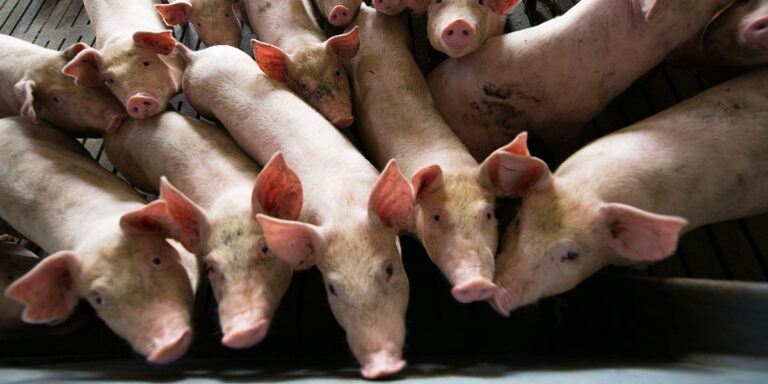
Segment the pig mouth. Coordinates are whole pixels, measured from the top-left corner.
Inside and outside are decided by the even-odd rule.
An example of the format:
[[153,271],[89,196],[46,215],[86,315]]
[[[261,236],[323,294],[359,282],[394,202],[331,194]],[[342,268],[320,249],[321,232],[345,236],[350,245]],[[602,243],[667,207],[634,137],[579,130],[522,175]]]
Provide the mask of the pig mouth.
[[173,337],[167,339],[156,340],[152,340],[150,348],[148,348],[149,352],[146,357],[148,362],[156,364],[168,364],[180,358],[187,350],[191,342],[191,331],[189,327],[185,327]]
[[266,335],[269,329],[270,323],[269,319],[259,310],[251,310],[242,312],[232,317],[227,323],[224,330],[224,335],[222,339],[222,344],[230,348],[237,349],[242,349],[247,348],[259,343]]
[[120,126],[122,122],[128,115],[122,112],[114,113],[110,114],[107,118],[106,132],[110,134],[115,133]]
[[510,303],[513,301],[512,295],[502,285],[498,284],[496,292],[493,295],[488,302],[491,307],[497,312],[501,315],[505,317],[509,317],[511,312],[515,305]]

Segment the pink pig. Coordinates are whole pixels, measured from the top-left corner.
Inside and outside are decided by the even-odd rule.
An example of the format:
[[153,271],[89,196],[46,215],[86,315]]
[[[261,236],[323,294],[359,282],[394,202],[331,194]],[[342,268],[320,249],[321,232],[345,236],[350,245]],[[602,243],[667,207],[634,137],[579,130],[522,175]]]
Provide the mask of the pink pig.
[[183,72],[183,60],[173,53],[176,42],[153,6],[157,3],[152,0],[83,0],[85,9],[96,32],[96,49],[91,48],[80,51],[77,55],[64,69],[64,73],[75,78],[78,84],[89,85],[104,82],[118,99],[124,104],[129,116],[140,119],[162,112],[170,98],[179,92],[181,76]]
[[441,117],[434,105],[425,80],[411,54],[410,39],[406,25],[396,18],[380,14],[368,6],[362,6],[353,24],[360,26],[361,50],[348,66],[353,86],[359,133],[375,164],[383,168],[391,157],[396,159],[404,174],[412,180],[416,210],[415,227],[409,228],[423,243],[431,260],[438,266],[454,287],[452,293],[457,300],[464,303],[489,299],[496,289],[493,283],[494,263],[498,240],[497,223],[494,215],[495,197],[505,195],[503,181],[505,169],[498,166],[497,154],[492,155],[482,164],[478,164]]
[[244,150],[263,164],[279,151],[295,171],[304,186],[304,203],[299,219],[305,222],[282,220],[258,214],[269,248],[295,268],[303,269],[316,265],[323,276],[332,312],[345,331],[352,351],[362,365],[362,374],[368,379],[399,372],[406,364],[400,357],[405,335],[405,315],[408,299],[409,284],[402,264],[397,232],[413,226],[414,204],[410,185],[392,161],[381,174],[327,121],[282,84],[264,75],[248,55],[231,47],[215,46],[195,53],[179,46],[189,61],[182,81],[185,94],[195,108],[218,118]]
[[237,48],[241,39],[241,0],[178,0],[168,4],[158,4],[154,6],[162,16],[167,25],[178,25],[189,21],[194,27],[200,38],[206,46],[219,45],[229,45]]
[[720,12],[696,35],[672,53],[673,58],[687,65],[708,69],[726,69],[755,67],[768,63],[768,0],[752,0],[750,1],[733,1],[731,5]]
[[135,351],[145,356],[149,362],[162,364],[174,361],[186,351],[191,341],[190,314],[196,277],[194,256],[167,241],[166,237],[181,238],[186,231],[174,221],[166,201],[159,200],[149,204],[131,187],[95,163],[79,143],[45,123],[35,126],[25,118],[13,117],[0,120],[0,176],[0,216],[23,235],[52,254],[5,290],[5,296],[24,304],[23,321],[30,323],[47,323],[65,318],[74,310],[79,298],[85,298],[113,331],[128,341]]
[[62,68],[80,52],[89,48],[85,43],[77,43],[60,52],[45,48],[5,35],[0,35],[0,72],[3,84],[0,94],[0,117],[18,115],[26,116],[36,123],[45,120],[64,130],[79,132],[92,132],[115,131],[126,116],[124,108],[99,81],[93,81],[90,87],[76,85],[71,78],[62,73]]
[[342,64],[354,57],[360,45],[356,30],[327,39],[318,25],[312,18],[306,0],[246,0],[246,9],[252,26],[261,41],[253,45],[255,59],[264,73],[279,81],[284,82],[337,127],[344,128],[353,124],[354,119],[351,112],[350,89]]
[[574,154],[552,174],[543,161],[529,155],[524,133],[502,151],[501,166],[518,173],[507,182],[522,199],[522,205],[513,224],[507,229],[497,261],[496,282],[499,288],[492,301],[494,309],[505,315],[515,308],[569,290],[607,264],[619,265],[661,260],[674,251],[680,233],[705,224],[768,211],[768,129],[768,69],[761,69],[718,86],[647,119],[595,141]]
[[[180,225],[195,228],[196,236],[182,241],[187,249],[203,258],[218,306],[224,345],[234,348],[247,348],[259,342],[266,335],[272,316],[291,281],[291,267],[267,248],[261,227],[256,218],[259,212],[294,221],[298,217],[302,203],[302,188],[298,179],[278,153],[261,172],[255,162],[243,152],[227,134],[214,126],[173,112],[165,112],[147,119],[129,120],[118,134],[105,136],[106,153],[118,169],[137,186],[148,191],[160,191],[160,198],[168,201],[170,210]],[[169,178],[161,183],[161,175]]]
[[355,16],[363,0],[314,0],[315,5],[316,5],[325,19],[329,21],[334,26],[339,27],[343,27],[350,23]]
[[555,152],[568,152],[578,136],[580,126],[597,116],[606,104],[628,87],[640,76],[662,61],[672,49],[700,30],[718,10],[729,4],[731,0],[582,0],[562,16],[533,27],[489,39],[481,49],[461,59],[447,59],[427,76],[431,92],[442,115],[476,159],[484,158],[525,129],[552,146]]
[[489,38],[502,34],[506,20],[504,14],[519,2],[518,0],[430,0],[427,9],[427,28],[428,38],[432,47],[453,58],[458,58],[477,50]]

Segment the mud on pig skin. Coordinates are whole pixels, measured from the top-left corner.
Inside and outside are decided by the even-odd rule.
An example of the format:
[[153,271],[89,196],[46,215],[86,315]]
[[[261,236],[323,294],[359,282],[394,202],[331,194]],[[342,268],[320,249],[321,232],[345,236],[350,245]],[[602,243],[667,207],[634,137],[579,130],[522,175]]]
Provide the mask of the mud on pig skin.
[[177,0],[167,4],[158,4],[154,6],[162,16],[165,23],[169,25],[178,25],[189,21],[201,39],[206,46],[223,45],[238,47],[241,39],[242,0]]
[[358,132],[376,166],[384,167],[391,158],[396,159],[405,176],[412,180],[416,209],[416,219],[409,231],[416,234],[424,245],[431,260],[437,265],[453,286],[452,293],[457,300],[464,303],[489,299],[496,288],[492,282],[498,239],[497,224],[494,214],[495,197],[505,195],[503,181],[505,169],[498,167],[497,155],[491,155],[481,166],[476,162],[439,114],[434,105],[425,80],[411,54],[410,39],[406,26],[401,20],[377,12],[364,4],[351,26],[360,26],[361,50],[347,66],[351,78],[356,109]]
[[720,12],[697,34],[672,52],[671,59],[686,66],[707,70],[722,70],[729,71],[746,69],[759,66],[768,63],[768,0],[741,0],[734,1]]
[[126,116],[125,109],[100,82],[95,81],[87,86],[79,86],[68,76],[62,73],[62,69],[80,52],[89,48],[85,43],[73,44],[61,52],[41,47],[7,35],[0,35],[0,87],[0,117],[22,115],[37,123],[41,120],[47,121],[66,131],[99,133],[115,131]]
[[401,356],[405,335],[405,315],[408,299],[409,284],[402,263],[397,235],[398,230],[412,227],[414,206],[410,185],[393,162],[380,174],[344,136],[285,86],[261,73],[256,63],[244,52],[226,46],[218,46],[195,52],[180,47],[188,60],[183,82],[184,91],[191,104],[212,114],[219,119],[242,148],[262,164],[280,150],[304,186],[304,204],[298,221],[281,220],[259,215],[269,248],[296,268],[307,268],[316,265],[322,274],[332,312],[345,331],[352,351],[362,365],[361,372],[368,379],[396,373],[406,366]]
[[480,50],[459,59],[447,59],[428,75],[430,90],[442,115],[476,159],[483,159],[497,148],[506,144],[522,131],[527,131],[547,143],[557,153],[567,153],[578,136],[581,125],[592,119],[615,97],[627,88],[640,76],[662,61],[670,51],[701,29],[717,11],[729,4],[729,0],[582,0],[563,15],[536,26],[489,39]]
[[259,39],[253,46],[254,56],[262,71],[271,77],[286,84],[338,128],[346,128],[353,124],[350,89],[342,63],[350,60],[357,52],[359,45],[358,35],[356,30],[332,37],[326,40],[322,30],[313,18],[308,0],[246,0],[245,7],[253,28]]
[[30,323],[47,323],[64,319],[74,310],[79,298],[87,299],[102,320],[150,362],[162,364],[176,360],[186,351],[191,340],[190,316],[197,273],[195,257],[179,246],[169,243],[166,238],[180,238],[184,230],[173,221],[167,202],[159,200],[149,204],[131,187],[96,163],[79,143],[45,123],[36,126],[19,116],[0,120],[0,133],[4,139],[0,144],[0,214],[13,228],[51,254],[5,290],[5,296],[24,304],[23,321]]
[[675,249],[679,234],[706,224],[768,211],[768,129],[768,69],[761,69],[720,85],[647,119],[595,141],[574,154],[552,174],[541,160],[529,155],[523,133],[505,150],[509,153],[502,160],[503,166],[518,171],[518,178],[509,182],[523,199],[515,222],[506,229],[497,263],[495,283],[499,287],[491,305],[502,314],[542,298],[569,290],[604,266],[657,261],[671,254]]
[[83,3],[96,34],[95,48],[90,48],[80,51],[64,69],[64,73],[75,78],[77,83],[83,85],[91,85],[103,82],[125,107],[127,112],[131,117],[139,119],[148,117],[163,111],[170,98],[179,92],[184,61],[174,52],[176,42],[154,6],[160,1],[146,0],[84,0]]
[[[160,193],[160,198],[168,201],[171,212],[180,225],[194,228],[195,236],[183,240],[185,247],[203,259],[217,303],[223,335],[222,344],[233,348],[247,348],[261,341],[268,331],[272,316],[289,285],[292,272],[290,266],[269,249],[255,215],[263,213],[290,220],[298,218],[302,203],[302,189],[297,177],[278,154],[263,170],[224,132],[215,126],[172,112],[165,113],[142,120],[129,119],[119,133],[105,136],[105,150],[112,162],[131,182],[145,190]],[[163,175],[168,179],[160,182]]]

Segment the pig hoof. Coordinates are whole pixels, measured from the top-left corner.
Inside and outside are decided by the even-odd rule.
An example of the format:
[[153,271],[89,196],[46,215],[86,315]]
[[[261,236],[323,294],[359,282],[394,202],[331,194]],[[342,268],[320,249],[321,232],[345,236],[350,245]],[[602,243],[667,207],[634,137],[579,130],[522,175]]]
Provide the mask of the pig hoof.
[[155,346],[147,356],[147,361],[156,364],[168,364],[180,358],[187,350],[191,342],[191,328],[185,327],[179,336],[170,342],[166,343],[162,343],[154,342]]
[[232,327],[234,328],[227,331],[222,339],[222,344],[229,348],[238,349],[242,349],[250,347],[260,342],[266,335],[269,328],[269,320],[265,319],[261,319],[252,326]]
[[479,280],[474,280],[455,286],[452,290],[453,295],[456,300],[462,303],[468,303],[476,301],[482,301],[490,299],[494,294],[496,290],[496,286],[490,281],[483,279],[477,279]]

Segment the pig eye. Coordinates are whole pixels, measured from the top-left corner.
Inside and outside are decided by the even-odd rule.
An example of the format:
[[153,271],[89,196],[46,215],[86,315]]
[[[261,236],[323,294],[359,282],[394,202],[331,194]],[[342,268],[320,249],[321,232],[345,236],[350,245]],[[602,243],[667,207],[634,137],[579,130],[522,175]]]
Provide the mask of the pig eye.
[[152,259],[152,264],[155,266],[160,266],[161,262],[161,259],[158,257],[156,257]]
[[391,264],[388,264],[385,269],[385,272],[387,276],[387,281],[389,281],[393,274],[393,268]]
[[566,260],[570,261],[574,260],[578,258],[579,254],[578,252],[568,251],[561,259],[562,261],[566,261]]
[[309,87],[305,84],[301,84],[302,90],[306,92],[307,91],[309,90]]
[[484,1],[482,0],[478,0],[478,4],[481,5],[485,4],[484,3]]
[[334,285],[330,283],[328,285],[328,289],[332,295],[333,294],[334,296],[338,296]]
[[109,78],[108,81],[110,84],[114,84],[114,80],[113,78]]
[[439,222],[441,219],[440,215],[435,215],[434,214],[433,219],[435,222]]
[[225,17],[229,18],[230,17],[229,13],[225,13]]
[[486,214],[486,218],[487,220],[491,220],[493,216],[492,213],[488,212]]
[[266,254],[269,250],[268,246],[264,245],[261,249],[262,254]]
[[12,275],[7,275],[7,277],[9,281],[13,281],[14,280],[14,276]]
[[144,67],[146,67],[150,66],[150,62],[148,61],[144,61],[143,63]]
[[339,77],[341,74],[341,73],[338,69],[335,73],[335,76]]
[[57,103],[61,101],[59,97],[53,97],[52,100]]
[[94,301],[99,305],[103,305],[104,301],[101,297],[96,297]]
[[201,27],[201,23],[198,22],[196,25],[198,26],[196,27]]
[[443,0],[436,0],[436,4],[440,4],[442,1]]

